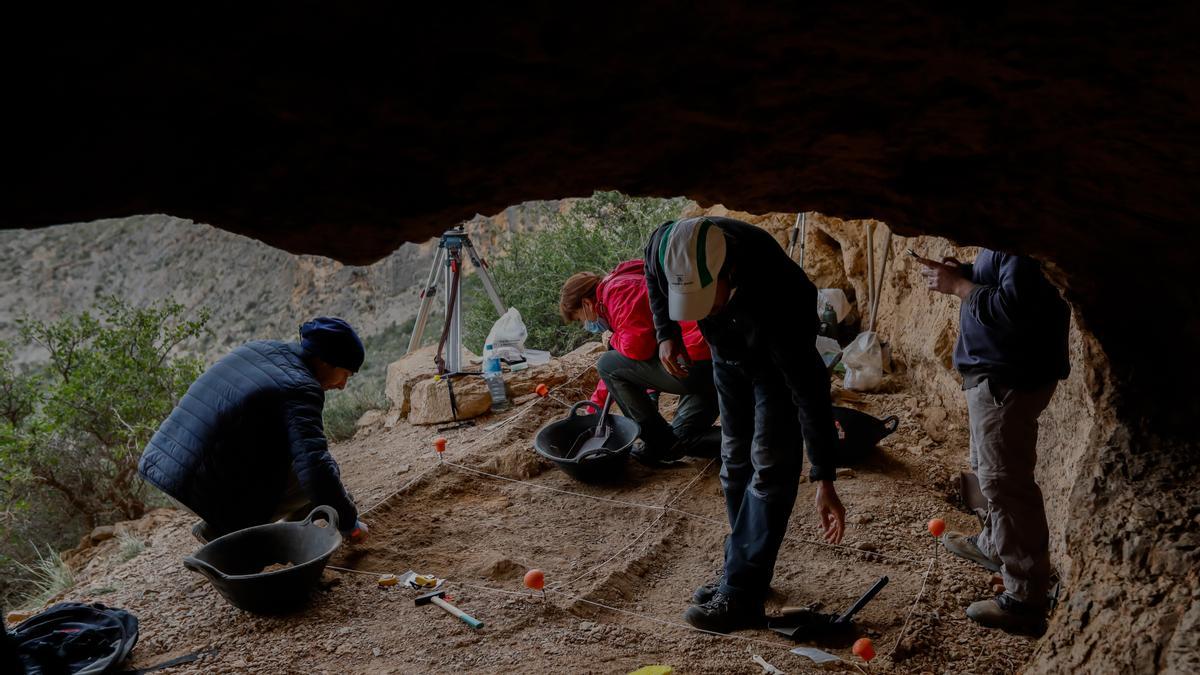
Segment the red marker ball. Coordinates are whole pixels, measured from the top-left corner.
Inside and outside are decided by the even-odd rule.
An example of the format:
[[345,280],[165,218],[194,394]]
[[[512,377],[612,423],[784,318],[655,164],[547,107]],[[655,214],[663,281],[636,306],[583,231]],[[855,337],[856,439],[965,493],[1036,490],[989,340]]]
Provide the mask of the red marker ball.
[[540,397],[544,398],[548,396],[549,390],[546,384],[542,383],[537,385],[535,389],[535,393]]
[[529,588],[535,590],[542,590],[544,587],[544,573],[538,569],[531,569],[524,575],[524,585]]
[[946,525],[944,520],[940,518],[934,518],[929,521],[928,526],[928,532],[935,537],[940,537],[945,530]]
[[434,447],[436,451],[440,454],[445,452],[447,444],[447,439],[443,437],[440,437],[434,440]]
[[852,652],[857,656],[868,662],[872,660],[875,656],[875,652],[872,641],[868,638],[863,637],[857,640],[853,645]]

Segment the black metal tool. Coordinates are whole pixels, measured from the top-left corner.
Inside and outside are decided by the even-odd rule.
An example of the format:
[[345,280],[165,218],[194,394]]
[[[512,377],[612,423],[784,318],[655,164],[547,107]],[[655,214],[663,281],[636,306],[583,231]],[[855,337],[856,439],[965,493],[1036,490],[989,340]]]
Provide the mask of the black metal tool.
[[882,576],[841,615],[822,613],[807,609],[801,609],[770,620],[768,627],[772,630],[795,640],[801,639],[836,644],[851,644],[857,633],[853,618],[889,581],[888,576]]

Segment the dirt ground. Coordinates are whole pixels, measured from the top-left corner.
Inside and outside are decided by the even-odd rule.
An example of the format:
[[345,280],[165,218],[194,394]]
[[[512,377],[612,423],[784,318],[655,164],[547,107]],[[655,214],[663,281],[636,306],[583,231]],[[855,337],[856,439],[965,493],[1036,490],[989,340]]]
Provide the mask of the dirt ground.
[[[198,548],[189,532],[193,517],[167,509],[119,527],[147,542],[143,552],[124,562],[116,539],[101,544],[64,599],[101,602],[133,611],[142,621],[134,667],[144,667],[199,650],[217,650],[198,661],[166,672],[178,673],[628,672],[649,664],[672,665],[677,673],[757,673],[756,654],[786,673],[820,670],[805,658],[787,652],[797,644],[765,629],[718,637],[693,631],[681,620],[691,592],[718,571],[725,526],[716,463],[695,459],[674,468],[651,470],[631,462],[626,482],[614,487],[590,487],[574,481],[532,453],[531,438],[537,428],[565,412],[557,403],[539,401],[443,434],[450,439],[443,466],[432,450],[433,428],[405,425],[334,446],[344,477],[372,528],[371,540],[360,548],[343,547],[331,564],[373,574],[326,571],[312,604],[302,613],[280,618],[257,617],[229,606],[203,578],[184,569],[180,558]],[[975,531],[974,518],[954,508],[951,478],[966,452],[964,420],[936,418],[941,443],[924,432],[929,411],[909,393],[901,373],[878,393],[844,405],[902,419],[899,431],[884,441],[877,456],[836,483],[848,511],[848,534],[841,548],[818,543],[812,484],[804,483],[776,570],[769,611],[788,605],[818,605],[828,611],[842,610],[882,575],[891,581],[858,617],[879,656],[867,667],[844,646],[824,647],[847,661],[824,669],[894,673],[1015,672],[1031,653],[1034,641],[976,628],[962,613],[968,603],[988,596],[989,573],[939,552],[925,526],[930,517],[944,516],[952,529]],[[487,624],[475,631],[434,607],[414,607],[412,590],[379,587],[374,573],[402,573],[410,569],[447,578],[453,602]],[[546,597],[523,589],[522,575],[533,566],[546,571]],[[530,484],[472,473],[463,466]]]

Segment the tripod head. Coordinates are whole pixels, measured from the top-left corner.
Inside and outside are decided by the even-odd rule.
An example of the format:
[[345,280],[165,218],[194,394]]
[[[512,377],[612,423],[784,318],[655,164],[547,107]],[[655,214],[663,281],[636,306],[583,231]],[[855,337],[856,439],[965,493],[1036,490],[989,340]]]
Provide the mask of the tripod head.
[[456,250],[460,250],[465,246],[470,246],[469,236],[462,226],[457,226],[444,232],[441,236],[439,244],[439,248]]

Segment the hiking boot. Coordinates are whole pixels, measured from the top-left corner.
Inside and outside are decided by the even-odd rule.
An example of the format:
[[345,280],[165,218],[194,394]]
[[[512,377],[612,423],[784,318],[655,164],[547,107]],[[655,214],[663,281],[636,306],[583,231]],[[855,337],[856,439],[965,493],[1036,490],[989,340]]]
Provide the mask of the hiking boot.
[[743,629],[761,627],[765,622],[762,604],[741,600],[717,590],[706,603],[689,607],[683,617],[690,625],[701,630],[720,633],[726,633]]
[[683,447],[681,443],[674,443],[668,446],[656,444],[649,444],[639,440],[630,451],[630,455],[641,464],[653,468],[671,465],[678,461],[683,455]]
[[699,587],[695,591],[691,599],[691,604],[696,605],[701,605],[707,603],[713,596],[720,587],[724,580],[725,576],[723,571],[715,580]]
[[1007,632],[1039,637],[1044,634],[1047,628],[1046,610],[1043,606],[1019,601],[1005,592],[991,599],[974,602],[966,609],[966,616],[983,626],[991,628],[998,628]]
[[974,562],[993,572],[1000,572],[1002,562],[988,557],[977,545],[977,535],[968,536],[957,532],[949,531],[942,536],[942,543],[947,550],[958,557]]
[[217,536],[210,526],[205,521],[201,520],[194,525],[191,531],[193,537],[204,546]]

